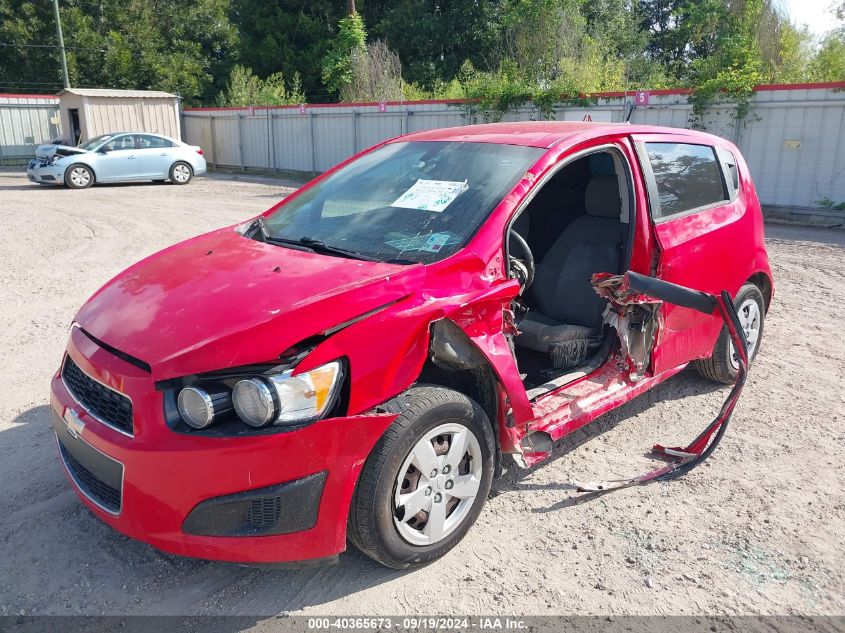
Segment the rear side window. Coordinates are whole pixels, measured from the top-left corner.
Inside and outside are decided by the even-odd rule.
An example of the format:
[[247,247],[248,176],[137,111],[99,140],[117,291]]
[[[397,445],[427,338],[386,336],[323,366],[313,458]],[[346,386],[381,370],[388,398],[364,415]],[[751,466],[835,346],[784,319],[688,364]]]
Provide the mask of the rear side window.
[[173,146],[172,142],[166,139],[160,137],[149,135],[137,135],[136,140],[138,150],[139,149],[167,148]]
[[713,146],[673,143],[645,143],[646,150],[656,183],[660,209],[652,210],[655,219],[673,216],[722,201],[727,199],[725,188],[720,167]]

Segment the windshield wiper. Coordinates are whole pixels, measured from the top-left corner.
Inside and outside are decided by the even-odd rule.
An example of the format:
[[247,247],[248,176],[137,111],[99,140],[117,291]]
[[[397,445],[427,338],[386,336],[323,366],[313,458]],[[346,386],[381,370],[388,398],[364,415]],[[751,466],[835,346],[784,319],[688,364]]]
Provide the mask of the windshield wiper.
[[305,236],[299,239],[277,237],[266,234],[265,241],[269,243],[278,244],[311,252],[317,252],[335,255],[365,261],[379,261],[377,258],[349,249],[329,245],[321,240]]
[[299,239],[299,243],[309,247],[316,251],[331,254],[335,254],[360,260],[373,262],[380,261],[378,258],[367,255],[355,250],[329,245],[323,241],[306,236]]

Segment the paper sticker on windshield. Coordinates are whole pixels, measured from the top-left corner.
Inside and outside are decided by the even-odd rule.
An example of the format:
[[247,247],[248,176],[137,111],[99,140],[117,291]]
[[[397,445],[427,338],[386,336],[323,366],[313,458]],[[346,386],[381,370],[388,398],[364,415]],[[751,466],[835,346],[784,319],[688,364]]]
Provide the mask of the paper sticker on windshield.
[[402,251],[415,251],[438,252],[445,246],[457,243],[459,241],[457,237],[449,233],[436,233],[428,235],[422,235],[387,241],[388,245]]
[[450,241],[451,234],[446,233],[436,233],[431,235],[425,243],[419,250],[430,252],[437,252]]
[[431,180],[418,179],[416,183],[412,186],[389,206],[396,207],[441,212],[447,208],[460,194],[468,188],[467,182]]

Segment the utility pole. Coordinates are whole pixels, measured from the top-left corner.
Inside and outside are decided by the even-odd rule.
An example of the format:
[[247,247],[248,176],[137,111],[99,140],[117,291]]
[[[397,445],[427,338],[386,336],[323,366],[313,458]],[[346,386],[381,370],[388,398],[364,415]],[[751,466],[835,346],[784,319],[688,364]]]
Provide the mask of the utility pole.
[[63,37],[60,19],[58,0],[53,0],[53,4],[58,40],[60,50],[64,88],[66,89],[70,88],[70,85],[67,66],[66,54]]

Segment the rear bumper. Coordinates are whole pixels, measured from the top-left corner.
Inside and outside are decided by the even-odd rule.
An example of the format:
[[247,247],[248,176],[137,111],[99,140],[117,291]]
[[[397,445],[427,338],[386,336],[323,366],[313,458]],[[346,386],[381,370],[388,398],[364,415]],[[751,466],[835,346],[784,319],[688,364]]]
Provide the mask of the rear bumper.
[[346,548],[346,520],[353,490],[364,461],[395,415],[367,415],[323,420],[296,431],[270,435],[219,438],[196,437],[171,431],[164,422],[161,394],[155,391],[150,376],[96,346],[74,328],[67,352],[78,366],[91,377],[126,394],[132,399],[135,434],[131,437],[101,423],[76,402],[57,373],[51,384],[51,403],[59,453],[73,487],[94,514],[120,532],[171,553],[192,557],[248,563],[285,562],[332,557]]

